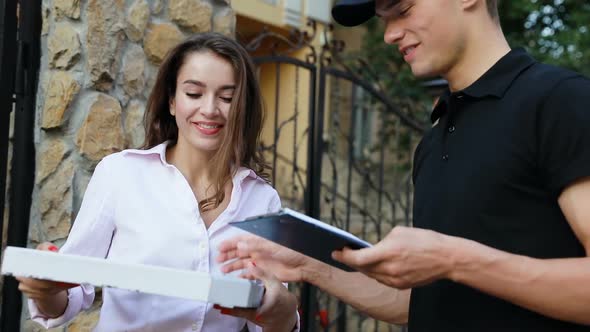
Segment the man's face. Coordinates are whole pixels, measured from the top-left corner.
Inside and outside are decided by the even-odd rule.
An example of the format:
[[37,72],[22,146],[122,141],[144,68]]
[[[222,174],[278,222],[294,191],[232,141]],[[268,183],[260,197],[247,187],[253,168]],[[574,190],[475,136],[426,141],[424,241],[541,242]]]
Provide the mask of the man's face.
[[444,76],[457,65],[464,49],[466,31],[461,23],[461,1],[455,0],[376,0],[376,12],[385,24],[384,41],[389,44],[397,45],[405,60],[410,66],[415,76],[420,77],[427,77],[439,75]]

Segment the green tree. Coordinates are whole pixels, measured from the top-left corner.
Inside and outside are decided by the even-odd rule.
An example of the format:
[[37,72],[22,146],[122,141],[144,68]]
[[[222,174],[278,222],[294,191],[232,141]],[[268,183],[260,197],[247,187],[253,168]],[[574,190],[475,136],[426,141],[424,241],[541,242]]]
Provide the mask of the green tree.
[[512,47],[523,46],[539,61],[569,68],[590,76],[590,2],[586,0],[513,0],[511,1],[501,1],[499,7],[502,27]]

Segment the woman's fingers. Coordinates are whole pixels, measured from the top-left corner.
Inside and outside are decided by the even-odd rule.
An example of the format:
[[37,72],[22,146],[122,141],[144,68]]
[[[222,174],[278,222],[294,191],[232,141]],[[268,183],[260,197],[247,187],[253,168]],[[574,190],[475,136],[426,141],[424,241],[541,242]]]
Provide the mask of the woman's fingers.
[[80,286],[79,284],[63,282],[54,282],[54,287],[58,288],[60,290],[66,290]]
[[241,317],[253,322],[258,325],[271,330],[285,330],[285,327],[292,328],[296,323],[296,313],[297,301],[294,295],[290,293],[286,287],[269,271],[264,270],[256,266],[256,261],[250,261],[246,264],[244,260],[240,260],[240,269],[246,268],[241,277],[249,279],[256,279],[262,281],[265,287],[265,292],[263,298],[259,307],[255,309],[235,308],[225,308],[215,305],[214,308],[220,310],[221,314]]
[[50,242],[44,242],[37,245],[36,249],[38,250],[49,251],[58,252],[59,250],[59,248],[57,246]]
[[226,315],[243,318],[256,323],[257,313],[257,309],[253,308],[253,309],[240,308],[234,307],[236,308],[228,308],[222,307],[218,305],[214,305],[215,309],[219,310],[222,315]]
[[61,282],[57,282],[46,280],[41,280],[32,278],[20,277],[14,277],[19,282],[18,289],[30,298],[33,299],[37,299],[45,297],[54,295],[62,291],[75,287],[80,286],[77,284]]

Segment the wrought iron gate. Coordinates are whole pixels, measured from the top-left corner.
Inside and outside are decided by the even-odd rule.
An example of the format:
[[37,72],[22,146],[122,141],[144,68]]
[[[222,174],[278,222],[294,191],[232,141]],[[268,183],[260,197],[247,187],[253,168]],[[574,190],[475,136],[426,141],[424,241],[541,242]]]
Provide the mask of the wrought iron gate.
[[[303,211],[307,214],[351,232],[373,243],[379,240],[397,224],[410,224],[412,200],[411,173],[411,156],[425,127],[423,123],[402,111],[381,91],[376,88],[376,83],[362,78],[355,70],[338,60],[337,53],[342,50],[342,43],[329,40],[328,32],[324,31],[325,43],[319,52],[310,42],[316,35],[316,25],[313,21],[308,24],[310,32],[295,30],[291,36],[287,37],[265,30],[246,44],[254,56],[268,109],[268,119],[265,128],[273,127],[270,134],[263,135],[264,149],[273,166],[272,180],[281,196],[283,205]],[[397,331],[402,329],[372,320],[317,289],[308,285],[299,285],[299,290],[304,331]],[[298,57],[293,56],[293,52],[299,52]]]
[[[32,1],[0,0],[0,201],[0,218],[4,221],[6,198],[7,169],[9,150],[10,113],[14,112],[12,145],[13,143],[10,177],[8,223],[6,238],[6,245],[26,247],[28,231],[29,215],[34,178],[34,164],[35,152],[33,140],[35,113],[35,102],[40,55],[41,15],[41,0]],[[19,331],[22,302],[22,295],[18,290],[16,280],[12,278],[4,278],[2,286],[2,307],[0,319],[0,331]],[[0,227],[0,239],[4,239],[3,227]]]

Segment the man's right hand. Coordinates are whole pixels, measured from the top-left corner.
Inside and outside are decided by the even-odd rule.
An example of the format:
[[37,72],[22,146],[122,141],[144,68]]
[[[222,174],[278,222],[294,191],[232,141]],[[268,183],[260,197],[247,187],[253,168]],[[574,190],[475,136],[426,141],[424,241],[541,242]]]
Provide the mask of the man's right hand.
[[278,279],[284,282],[292,282],[307,281],[310,277],[310,273],[314,273],[319,267],[327,265],[309,257],[277,244],[260,237],[252,235],[242,235],[222,242],[219,247],[220,253],[217,259],[218,263],[227,262],[222,268],[222,272],[227,273],[246,268],[251,261],[255,261],[257,266],[272,272]]
[[280,280],[284,282],[307,282],[318,287],[323,291],[336,297],[372,317],[389,323],[402,324],[407,324],[409,308],[410,290],[401,291],[384,285],[358,272],[346,272],[277,244],[257,236],[246,234],[222,242],[219,248],[220,254],[216,261],[228,263],[222,266],[222,271],[226,273],[247,268],[250,261],[255,261],[256,265],[273,274]]
[[[16,277],[16,280],[19,281],[19,290],[35,303],[39,308],[40,311],[49,317],[57,317],[64,313],[67,303],[67,289],[78,286],[77,284],[73,284],[23,277]],[[47,242],[38,245],[37,250],[52,251],[57,252],[58,248],[51,243]]]

